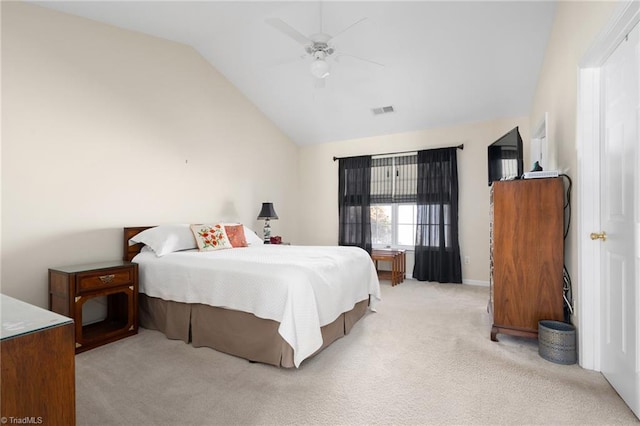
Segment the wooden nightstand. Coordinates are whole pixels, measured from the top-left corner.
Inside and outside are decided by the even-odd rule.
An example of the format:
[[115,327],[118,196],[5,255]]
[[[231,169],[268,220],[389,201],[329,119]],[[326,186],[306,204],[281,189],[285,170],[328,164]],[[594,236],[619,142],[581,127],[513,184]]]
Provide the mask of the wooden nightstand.
[[[75,322],[75,343],[77,353],[138,333],[138,264],[122,261],[99,263],[49,268],[49,309],[55,312],[73,318]],[[89,324],[83,324],[83,307],[86,302],[97,297],[106,297],[107,310],[106,317],[100,321]]]

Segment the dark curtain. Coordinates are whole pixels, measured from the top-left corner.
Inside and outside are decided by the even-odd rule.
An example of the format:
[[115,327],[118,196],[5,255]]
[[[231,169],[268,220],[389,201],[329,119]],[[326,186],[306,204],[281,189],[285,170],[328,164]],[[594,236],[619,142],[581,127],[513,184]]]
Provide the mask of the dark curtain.
[[418,152],[417,191],[417,224],[415,254],[415,263],[412,277],[421,281],[436,281],[442,283],[462,283],[460,255],[458,236],[458,185],[456,148],[444,148],[442,149],[424,150]]
[[371,168],[371,156],[360,156],[341,159],[339,161],[339,245],[360,247],[371,253],[371,231],[370,208]]

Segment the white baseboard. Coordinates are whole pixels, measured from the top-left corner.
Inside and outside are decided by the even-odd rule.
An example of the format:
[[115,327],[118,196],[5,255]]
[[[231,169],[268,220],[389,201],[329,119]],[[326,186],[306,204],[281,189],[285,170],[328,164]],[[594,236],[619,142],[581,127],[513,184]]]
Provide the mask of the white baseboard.
[[477,280],[463,279],[463,284],[479,286],[485,287],[489,287],[489,282],[487,281]]
[[[487,281],[477,280],[463,279],[463,284],[468,285],[480,286],[485,287],[489,287],[489,282]],[[405,279],[413,279],[413,278],[412,274],[406,274]]]

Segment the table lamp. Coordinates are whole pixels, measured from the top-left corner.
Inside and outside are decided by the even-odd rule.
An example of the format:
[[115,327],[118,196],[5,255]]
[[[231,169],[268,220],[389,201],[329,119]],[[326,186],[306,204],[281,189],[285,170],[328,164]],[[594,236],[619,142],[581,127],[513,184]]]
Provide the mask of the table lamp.
[[278,219],[278,217],[271,202],[263,202],[261,210],[257,218],[259,220],[264,219],[265,221],[263,230],[264,234],[264,244],[269,244],[270,242],[271,231],[270,226],[270,219]]

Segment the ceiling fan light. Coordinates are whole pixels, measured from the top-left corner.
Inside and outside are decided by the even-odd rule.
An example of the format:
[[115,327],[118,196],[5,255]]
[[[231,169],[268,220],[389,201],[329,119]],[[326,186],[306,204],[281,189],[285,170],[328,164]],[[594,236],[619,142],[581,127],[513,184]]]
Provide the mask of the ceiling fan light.
[[310,68],[311,74],[315,77],[321,79],[326,78],[330,73],[330,69],[329,65],[325,60],[321,59],[316,59],[311,63]]

